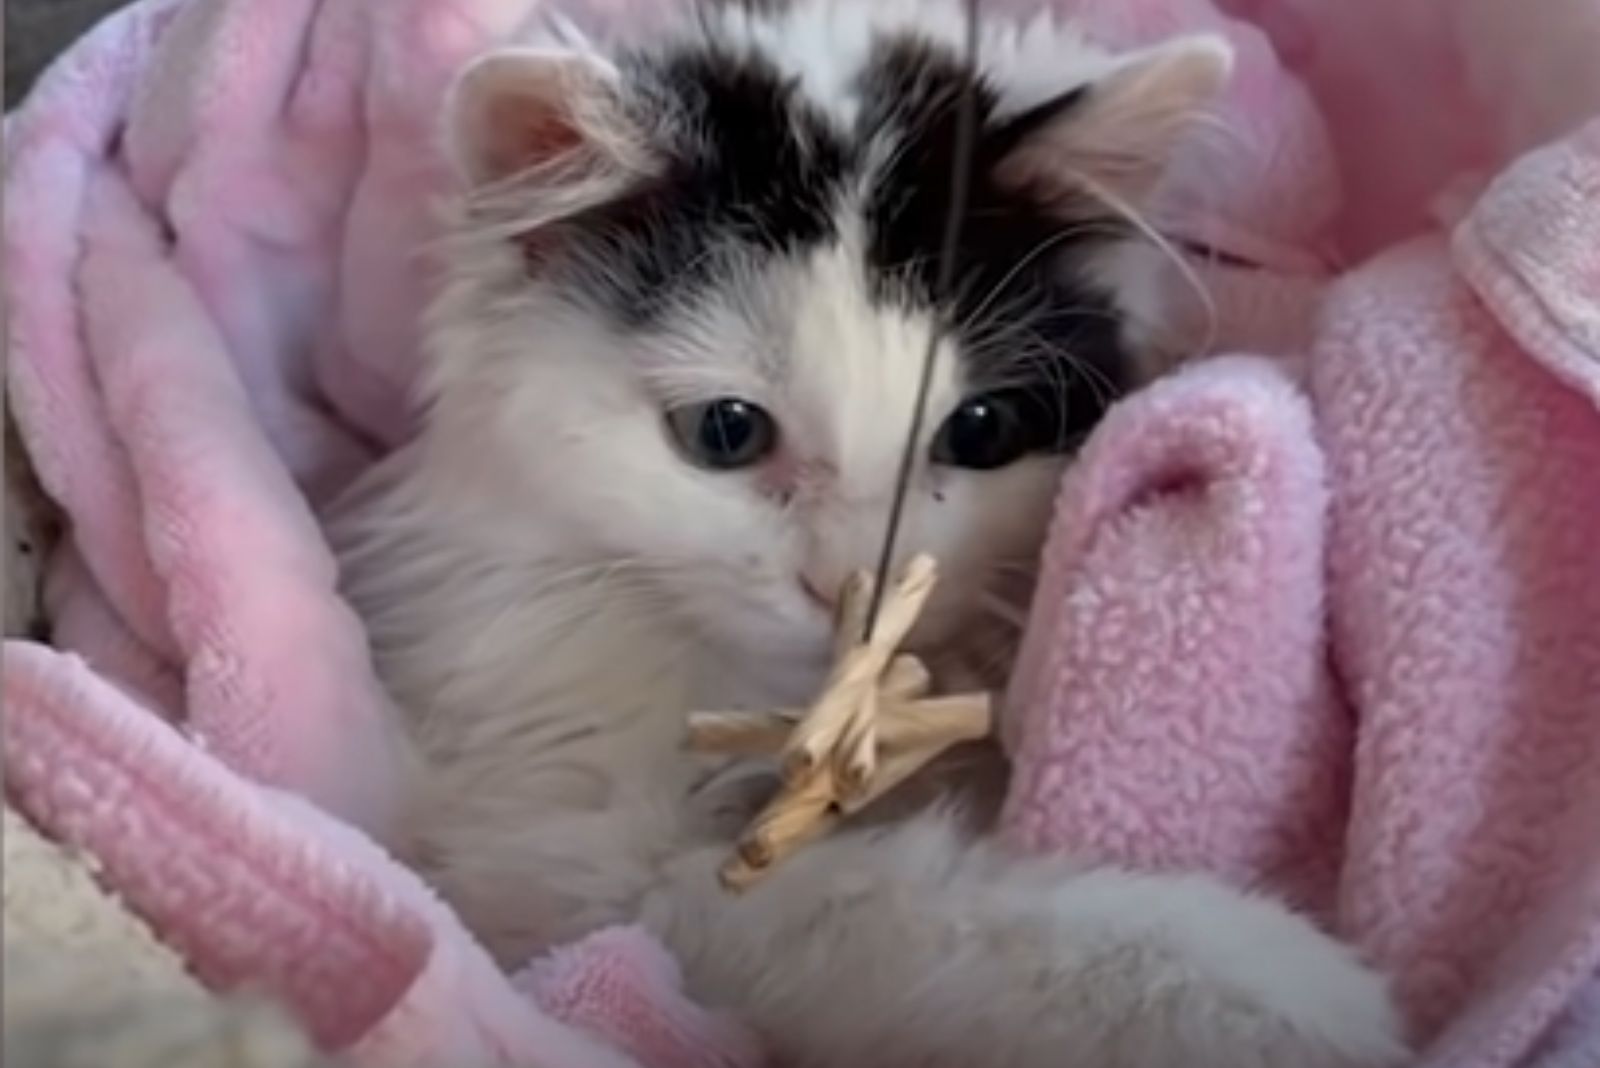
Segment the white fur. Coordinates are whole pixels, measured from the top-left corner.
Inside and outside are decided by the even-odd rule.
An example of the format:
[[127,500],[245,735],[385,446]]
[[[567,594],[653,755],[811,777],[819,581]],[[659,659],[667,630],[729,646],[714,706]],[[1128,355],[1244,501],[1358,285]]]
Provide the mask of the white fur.
[[[713,878],[728,843],[771,785],[765,769],[687,756],[680,743],[689,709],[802,701],[819,682],[828,647],[829,613],[804,593],[874,562],[930,322],[868,301],[854,237],[758,275],[730,279],[692,316],[646,338],[628,335],[526,280],[518,254],[497,234],[465,232],[451,252],[451,278],[431,316],[426,432],[378,470],[333,525],[347,591],[369,625],[376,660],[423,759],[401,848],[506,964],[608,922],[643,920],[679,955],[696,997],[729,1007],[759,1027],[790,1066],[1349,1068],[1399,1063],[1398,1027],[1381,982],[1335,943],[1276,905],[1199,878],[1157,878],[1082,869],[1065,860],[1018,858],[974,834],[998,789],[958,762],[951,775],[968,818],[937,807],[820,842],[745,897],[728,897]],[[993,472],[917,469],[902,548],[935,552],[944,578],[917,643],[944,676],[1002,672],[1021,609],[994,605],[1000,579],[1015,579],[1041,543],[1061,460],[1033,458]],[[933,27],[952,33],[947,6],[820,0],[745,29],[752,41],[837,95],[852,53],[876,25],[932,9]],[[769,407],[784,429],[782,472],[704,472],[682,461],[662,430],[663,405],[733,392]],[[932,390],[928,435],[961,395],[959,368],[946,354]],[[1049,54],[1041,22],[1013,40]]]
[[[855,99],[850,85],[879,35],[913,26],[928,40],[964,53],[967,33],[964,5],[948,0],[805,0],[771,13],[758,13],[734,4],[722,6],[711,20],[717,38],[776,59],[783,71],[799,81],[808,98],[826,106],[844,128],[855,119]],[[1027,23],[998,18],[980,21],[977,43],[979,63],[985,69],[1005,74],[999,82],[1001,114],[1015,113],[1112,70],[1117,59],[1092,46],[1074,26],[1060,24],[1043,10]]]

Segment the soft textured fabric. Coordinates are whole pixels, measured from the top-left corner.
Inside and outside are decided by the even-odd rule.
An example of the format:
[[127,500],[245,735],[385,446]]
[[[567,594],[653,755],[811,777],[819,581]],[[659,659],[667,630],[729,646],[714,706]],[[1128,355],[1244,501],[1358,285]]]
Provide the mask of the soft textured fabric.
[[737,1026],[701,1012],[680,997],[676,970],[648,935],[633,929],[606,930],[531,967],[516,983],[505,977],[421,882],[355,831],[296,796],[249,782],[205,754],[181,734],[134,705],[74,656],[19,644],[5,651],[7,790],[38,823],[93,858],[96,872],[211,988],[268,994],[288,1006],[321,1048],[346,1054],[351,1064],[432,1068],[442,1064],[531,1066],[535,1068],[683,1068],[757,1064],[757,1052]]
[[39,1068],[113,1064],[123,1068],[327,1068],[298,1029],[278,1009],[248,998],[212,998],[185,970],[176,953],[156,940],[147,926],[93,881],[91,859],[44,839],[8,805],[4,810],[4,1007],[3,1054],[4,1063]]
[[[1200,867],[1300,902],[1392,974],[1432,1068],[1553,1068],[1593,1063],[1600,1014],[1600,253],[1600,12],[1594,0],[1430,0],[1055,0],[1109,44],[1126,47],[1194,28],[1227,33],[1241,59],[1215,131],[1185,150],[1157,215],[1211,295],[1208,308],[1174,271],[1171,288],[1217,353],[1117,407],[1066,478],[1004,727],[1017,770],[1004,826],[1014,842],[1157,870]],[[739,1029],[682,1001],[671,962],[638,931],[603,932],[512,979],[499,974],[440,903],[369,840],[392,815],[399,761],[356,619],[334,594],[334,565],[315,523],[316,507],[410,428],[406,403],[440,173],[432,120],[442,88],[463,60],[540,16],[539,0],[145,0],[100,26],[48,72],[7,128],[5,260],[13,406],[42,484],[73,524],[48,571],[58,652],[11,642],[6,658],[6,790],[41,828],[95,855],[103,876],[215,988],[254,985],[282,998],[321,1045],[368,1064],[749,1064],[757,1055]],[[562,10],[598,28],[622,12],[632,27],[663,9],[640,0],[570,2]]]

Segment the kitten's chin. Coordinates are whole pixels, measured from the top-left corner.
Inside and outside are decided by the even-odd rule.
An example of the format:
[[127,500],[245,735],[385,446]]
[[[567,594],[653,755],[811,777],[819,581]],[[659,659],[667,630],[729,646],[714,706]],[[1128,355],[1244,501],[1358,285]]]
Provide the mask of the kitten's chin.
[[[705,669],[703,690],[715,704],[732,708],[803,706],[817,698],[834,660],[834,627],[831,619],[820,613],[791,616],[762,613],[728,613],[700,623]],[[943,690],[1003,689],[1016,651],[1016,629],[997,621],[946,611],[930,613],[901,648],[920,657],[934,674],[936,688]]]
[[706,690],[731,707],[801,706],[813,700],[825,681],[832,660],[832,636],[830,627],[783,627],[770,625],[752,626],[741,631],[721,627],[706,635]]

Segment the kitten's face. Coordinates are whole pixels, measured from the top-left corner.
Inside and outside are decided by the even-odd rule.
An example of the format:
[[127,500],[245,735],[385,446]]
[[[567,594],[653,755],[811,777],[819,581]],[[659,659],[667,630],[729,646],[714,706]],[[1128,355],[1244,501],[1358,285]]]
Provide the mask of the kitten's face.
[[[728,15],[681,42],[610,65],[584,54],[495,56],[470,72],[456,95],[456,146],[476,190],[468,199],[454,282],[436,312],[435,427],[472,466],[497,524],[547,530],[566,550],[633,574],[706,636],[736,655],[821,664],[835,601],[849,573],[873,566],[883,539],[931,333],[945,321],[905,506],[898,559],[925,549],[940,561],[941,582],[917,638],[926,645],[985,631],[1013,632],[1063,463],[1113,399],[1137,378],[1138,323],[1153,315],[1133,285],[1141,254],[1122,218],[1089,190],[1134,203],[1153,179],[1172,113],[1202,104],[1226,70],[1226,57],[1207,42],[1145,65],[1168,68],[1166,80],[1123,68],[1076,94],[1094,65],[1016,100],[994,67],[979,81],[975,169],[949,291],[937,279],[957,134],[956,101],[969,83],[953,33],[914,34],[895,23],[894,6],[820,4],[764,16]],[[1103,169],[1081,143],[1114,119],[1119,143]],[[1020,63],[1042,44],[1003,35],[985,44]],[[1123,127],[1149,123],[1149,146]]]

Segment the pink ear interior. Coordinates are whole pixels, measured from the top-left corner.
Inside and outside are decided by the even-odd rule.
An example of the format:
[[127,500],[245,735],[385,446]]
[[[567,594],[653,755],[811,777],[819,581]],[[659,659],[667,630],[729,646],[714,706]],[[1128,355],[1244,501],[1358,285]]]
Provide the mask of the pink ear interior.
[[1176,145],[1225,88],[1232,69],[1232,48],[1220,37],[1197,35],[1177,39],[1125,58],[1087,86],[1082,99],[1026,139],[1001,165],[1001,178],[1045,190],[1057,185],[1076,194],[1088,190],[1112,202],[1113,207],[1135,208],[1144,202],[1166,171]]
[[495,133],[482,144],[482,163],[496,176],[511,175],[548,160],[576,154],[584,142],[584,135],[570,115],[542,100],[505,96],[489,101],[483,120]]
[[489,183],[536,171],[549,173],[550,182],[565,183],[587,179],[608,162],[626,163],[613,157],[637,140],[637,134],[622,113],[609,70],[598,58],[586,55],[525,50],[508,50],[489,54],[467,67],[453,87],[448,112],[449,132],[457,163],[473,183]]

